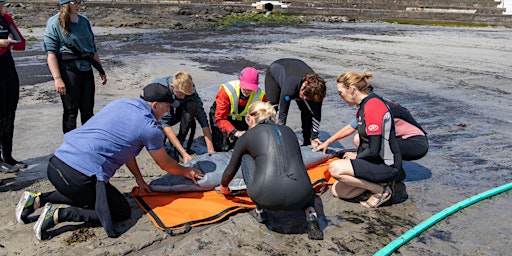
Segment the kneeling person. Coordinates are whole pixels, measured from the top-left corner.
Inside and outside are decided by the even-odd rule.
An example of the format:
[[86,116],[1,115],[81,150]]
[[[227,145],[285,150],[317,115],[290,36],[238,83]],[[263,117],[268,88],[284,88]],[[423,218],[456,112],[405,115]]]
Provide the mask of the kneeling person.
[[[128,220],[131,215],[131,208],[125,196],[109,182],[119,168],[124,164],[134,176],[137,184],[141,190],[150,192],[150,188],[143,178],[136,160],[136,155],[145,147],[158,166],[163,170],[171,174],[182,175],[194,181],[203,177],[202,173],[195,169],[182,166],[168,156],[163,147],[162,133],[156,121],[169,111],[170,92],[168,88],[159,84],[149,84],[143,90],[140,99],[119,99],[108,104],[82,126],[69,132],[64,135],[64,142],[55,152],[48,164],[47,173],[48,179],[57,190],[44,193],[38,193],[24,192],[16,208],[16,220],[22,224],[30,222],[29,216],[39,207],[45,206],[34,227],[36,237],[40,240],[50,239],[50,235],[47,231],[59,223],[68,221],[73,222],[83,222],[96,225],[102,225],[109,237],[116,237],[120,234],[115,229],[112,223]],[[71,207],[59,208],[52,204],[65,204]]]
[[286,126],[275,124],[276,112],[271,103],[257,102],[249,107],[248,114],[245,119],[249,127],[248,131],[238,139],[229,164],[223,174],[220,190],[224,194],[229,194],[228,185],[235,175],[243,160],[245,162],[242,170],[248,194],[257,207],[251,214],[260,222],[266,221],[264,210],[272,210],[281,211],[305,209],[308,226],[308,238],[322,241],[323,235],[317,220],[317,214],[314,208],[315,195],[305,166],[303,162],[300,147],[296,136],[292,129]]
[[231,81],[221,85],[214,102],[211,107],[210,112],[210,121],[214,146],[216,151],[228,151],[233,148],[238,138],[243,135],[248,128],[247,123],[243,120],[247,114],[247,110],[252,103],[258,101],[266,101],[266,97],[263,91],[258,87],[259,77],[258,71],[252,67],[247,67],[242,70],[239,79]]

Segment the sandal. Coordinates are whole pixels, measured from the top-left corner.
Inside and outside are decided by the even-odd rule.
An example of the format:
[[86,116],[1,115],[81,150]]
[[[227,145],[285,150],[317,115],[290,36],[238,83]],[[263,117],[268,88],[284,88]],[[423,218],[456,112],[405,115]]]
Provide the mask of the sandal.
[[[376,208],[388,201],[391,197],[393,192],[391,188],[390,189],[389,184],[383,187],[383,192],[379,194],[373,194],[369,199],[365,201],[361,201],[360,204],[368,208]],[[377,203],[373,204],[370,202],[375,202]]]

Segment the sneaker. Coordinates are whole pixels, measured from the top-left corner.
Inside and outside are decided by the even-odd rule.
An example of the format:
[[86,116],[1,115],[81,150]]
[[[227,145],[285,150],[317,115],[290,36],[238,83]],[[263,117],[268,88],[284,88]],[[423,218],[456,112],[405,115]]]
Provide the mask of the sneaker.
[[26,169],[28,166],[26,163],[18,161],[18,162],[15,163],[14,166],[20,169]]
[[307,228],[308,238],[314,240],[323,240],[323,234],[320,228],[317,217],[313,214],[311,212],[307,218]]
[[13,166],[9,164],[4,162],[0,162],[0,173],[15,173],[19,171],[19,168],[15,166]]
[[55,212],[58,208],[54,206],[50,203],[46,203],[46,204],[34,227],[34,229],[36,236],[38,240],[46,240],[51,238],[51,237],[47,232],[47,230],[52,228],[56,225],[55,224],[53,216]]
[[42,194],[40,193],[33,193],[25,191],[22,195],[16,207],[16,220],[21,224],[26,224],[31,222],[27,217],[35,211],[34,206],[35,199],[40,195]]
[[249,214],[256,219],[257,222],[261,223],[265,223],[267,221],[267,217],[265,212],[258,213],[256,209],[252,209],[254,210],[249,211]]
[[20,169],[24,169],[28,167],[28,165],[20,161],[18,161],[12,158],[8,158],[10,159],[5,159],[5,162],[10,165],[11,165]]

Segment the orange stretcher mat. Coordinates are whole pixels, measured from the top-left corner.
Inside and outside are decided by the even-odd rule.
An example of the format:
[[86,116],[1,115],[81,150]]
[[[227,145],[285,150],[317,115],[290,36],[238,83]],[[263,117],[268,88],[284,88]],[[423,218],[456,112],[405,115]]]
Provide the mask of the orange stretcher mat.
[[[247,211],[255,208],[255,205],[247,195],[243,195],[225,196],[215,191],[197,192],[164,192],[166,193],[155,192],[139,195],[139,187],[134,187],[131,194],[136,201],[156,227],[173,236],[180,234],[187,233],[192,227],[214,223],[220,221],[228,216],[238,212]],[[307,170],[312,182],[313,188],[319,193],[324,193],[334,181],[330,176],[327,169],[330,162],[336,159],[331,159]]]

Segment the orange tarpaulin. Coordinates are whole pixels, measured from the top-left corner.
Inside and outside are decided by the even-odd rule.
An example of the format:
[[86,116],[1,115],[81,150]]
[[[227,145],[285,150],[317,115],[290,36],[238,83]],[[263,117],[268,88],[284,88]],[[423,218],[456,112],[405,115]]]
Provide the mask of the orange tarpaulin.
[[[217,222],[234,213],[254,209],[256,206],[247,195],[225,196],[215,191],[197,192],[170,192],[160,193],[156,192],[139,195],[139,187],[134,187],[132,191],[132,195],[135,200],[151,220],[155,226],[173,236],[179,234],[188,232],[194,226],[204,225]],[[324,193],[334,181],[328,174],[327,170],[329,163],[336,159],[330,159],[328,161],[311,168],[308,171],[313,187],[318,193]]]

